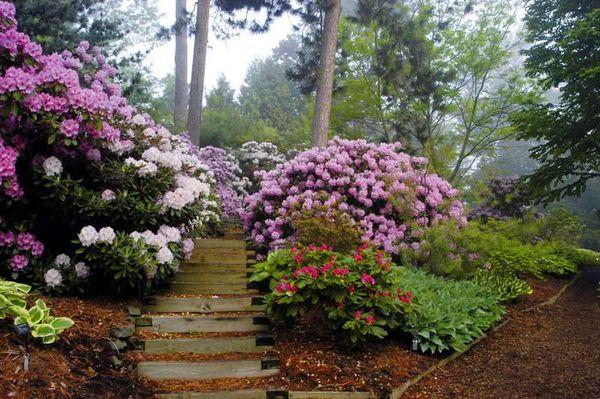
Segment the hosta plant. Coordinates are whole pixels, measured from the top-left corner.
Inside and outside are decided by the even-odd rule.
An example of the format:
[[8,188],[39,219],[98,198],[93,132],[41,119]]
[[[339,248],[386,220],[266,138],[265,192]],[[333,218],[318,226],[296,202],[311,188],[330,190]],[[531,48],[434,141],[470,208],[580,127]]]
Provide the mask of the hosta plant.
[[413,295],[408,289],[401,289],[398,283],[395,270],[389,258],[382,252],[363,245],[352,255],[345,255],[334,251],[326,245],[317,246],[310,245],[306,247],[295,247],[271,253],[265,262],[256,265],[251,281],[269,280],[271,291],[265,298],[269,310],[278,318],[296,319],[314,311],[321,312],[325,315],[332,332],[341,333],[349,342],[354,343],[372,337],[382,338],[401,324],[405,313],[409,310]]
[[509,274],[501,274],[483,269],[478,269],[469,280],[478,285],[486,288],[495,294],[496,294],[500,302],[512,301],[525,295],[530,295],[533,291],[529,283],[519,278]]
[[406,314],[402,330],[412,335],[413,339],[417,340],[419,349],[424,352],[436,353],[450,350],[463,351],[468,343],[483,335],[485,330],[501,319],[505,309],[499,304],[497,295],[482,287],[468,281],[455,281],[430,275],[423,271],[413,268],[399,268],[399,283],[410,288],[414,294],[414,299],[411,311]]
[[14,317],[14,325],[28,324],[31,334],[35,338],[39,338],[43,344],[50,344],[55,342],[63,331],[71,327],[74,323],[71,319],[64,317],[55,317],[50,315],[50,311],[45,302],[40,299],[36,300],[35,305],[28,309],[26,307],[26,300],[31,287],[27,285],[9,281],[0,280],[0,319],[8,317]]

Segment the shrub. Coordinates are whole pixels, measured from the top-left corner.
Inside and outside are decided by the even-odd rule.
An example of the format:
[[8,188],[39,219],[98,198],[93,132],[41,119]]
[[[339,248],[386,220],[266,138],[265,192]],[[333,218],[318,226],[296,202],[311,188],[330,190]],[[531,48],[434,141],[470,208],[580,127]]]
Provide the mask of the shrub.
[[421,270],[410,268],[399,268],[399,281],[401,285],[410,288],[414,295],[411,311],[405,314],[405,319],[402,329],[418,340],[418,346],[421,351],[434,353],[449,350],[463,351],[469,342],[483,335],[484,331],[500,319],[504,312],[504,308],[498,304],[498,297],[487,289],[468,281],[454,281],[432,276]]
[[214,181],[188,144],[153,122],[148,116],[137,114],[121,95],[119,86],[112,82],[117,70],[108,64],[98,48],[91,49],[85,41],[72,53],[44,55],[39,45],[17,30],[13,4],[0,1],[0,155],[0,261],[4,266],[0,272],[54,290],[89,287],[105,289],[121,289],[132,286],[142,289],[173,273],[185,254],[193,248],[192,238],[209,224],[218,221],[218,206],[213,190]]
[[264,174],[258,191],[247,199],[242,217],[245,228],[258,247],[274,249],[284,247],[287,243],[296,241],[291,223],[294,209],[300,207],[308,210],[318,206],[332,207],[351,216],[362,232],[362,238],[382,247],[387,253],[397,253],[401,246],[418,247],[420,238],[426,227],[448,220],[456,220],[461,224],[466,223],[457,191],[447,182],[436,175],[427,173],[427,159],[414,157],[401,152],[399,143],[378,145],[361,140],[344,140],[335,138],[324,148],[314,148],[301,153],[291,160]]
[[510,177],[504,177],[493,179],[488,182],[486,192],[482,193],[485,198],[484,205],[474,208],[470,215],[471,219],[493,219],[506,220],[510,218],[520,218],[524,216],[529,208],[532,201],[531,193],[524,187],[520,183],[519,177],[514,176]]
[[323,244],[333,248],[342,253],[349,253],[360,245],[361,233],[353,219],[347,214],[335,209],[319,206],[309,210],[299,209],[292,218],[291,224],[295,232],[296,239],[298,243],[306,246],[312,243]]
[[227,219],[239,219],[239,215],[242,208],[243,199],[247,194],[247,190],[250,185],[250,181],[243,175],[237,160],[234,155],[220,148],[208,146],[200,148],[197,152],[198,157],[213,173],[216,181],[217,193],[221,201],[223,217]]
[[256,265],[251,281],[270,280],[271,292],[265,297],[269,309],[277,318],[297,318],[313,311],[323,312],[332,331],[340,332],[352,343],[371,337],[383,338],[391,330],[399,326],[403,316],[411,301],[412,292],[399,289],[394,268],[383,252],[374,250],[363,245],[351,256],[333,252],[328,246],[310,246],[306,248],[296,247],[271,253],[265,262]]
[[544,239],[567,243],[573,245],[577,245],[581,237],[584,227],[580,222],[578,217],[570,212],[564,205],[548,210],[542,219],[540,234]]
[[529,283],[514,276],[509,274],[505,275],[483,269],[478,269],[473,275],[471,279],[472,282],[478,285],[486,288],[495,294],[501,302],[511,301],[525,295],[530,295],[533,291]]
[[35,338],[39,338],[43,344],[50,344],[56,341],[61,333],[65,330],[71,327],[74,323],[71,319],[64,317],[55,317],[50,315],[50,311],[46,304],[40,299],[36,301],[34,306],[29,309],[26,308],[26,299],[31,287],[27,285],[9,281],[0,280],[0,320],[10,316],[14,318],[14,325],[26,324],[30,327],[31,335]]
[[536,244],[524,243],[516,239],[505,236],[506,231],[513,231],[512,227],[505,230],[502,226],[506,223],[510,226],[514,226],[513,222],[497,222],[482,224],[472,221],[465,227],[460,229],[450,224],[431,228],[424,235],[420,248],[416,251],[403,251],[401,255],[406,262],[423,268],[435,274],[455,278],[467,278],[477,270],[483,268],[492,268],[497,274],[520,276],[534,276],[540,278],[547,274],[560,275],[570,274],[576,271],[576,264],[565,253],[565,245],[555,242],[540,241]]

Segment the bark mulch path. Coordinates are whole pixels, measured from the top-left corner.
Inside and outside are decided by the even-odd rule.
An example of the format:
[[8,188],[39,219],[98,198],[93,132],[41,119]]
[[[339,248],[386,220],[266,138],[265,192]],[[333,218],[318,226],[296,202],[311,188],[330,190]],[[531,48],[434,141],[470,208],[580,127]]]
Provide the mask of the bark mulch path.
[[527,399],[532,398],[555,399],[578,398],[585,399],[600,398],[600,310],[596,291],[600,274],[600,268],[587,268],[556,303],[535,311],[514,310],[510,315],[512,320],[457,360],[437,370],[430,376],[409,389],[402,398],[411,399],[487,399]]

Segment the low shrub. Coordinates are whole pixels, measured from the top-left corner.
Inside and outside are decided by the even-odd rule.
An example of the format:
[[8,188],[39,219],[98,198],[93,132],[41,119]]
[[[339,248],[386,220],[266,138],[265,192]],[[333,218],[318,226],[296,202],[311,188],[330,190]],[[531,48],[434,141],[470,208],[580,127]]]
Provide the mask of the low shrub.
[[383,338],[390,331],[400,326],[404,315],[408,310],[412,297],[412,292],[401,288],[397,281],[396,270],[383,252],[374,250],[363,245],[352,256],[334,252],[327,245],[295,247],[270,253],[265,262],[256,265],[251,281],[269,280],[272,291],[266,297],[266,302],[271,314],[280,319],[295,319],[312,312],[322,312],[326,317],[330,330],[341,334],[352,343],[372,337]]
[[[543,278],[546,274],[563,275],[574,273],[577,269],[577,264],[570,259],[568,248],[574,247],[554,241],[539,241],[535,243],[525,243],[506,234],[515,229],[514,221],[487,223],[483,224],[473,221],[463,228],[459,228],[450,224],[432,227],[423,235],[420,247],[417,251],[402,251],[401,256],[405,262],[425,269],[433,274],[461,279],[468,278],[477,270],[483,268],[492,268],[497,274]],[[508,226],[505,230],[505,222]]]
[[292,227],[295,231],[295,241],[300,244],[306,246],[312,243],[319,244],[325,244],[330,247],[335,248],[339,252],[348,253],[359,246],[361,241],[361,233],[358,227],[352,218],[348,215],[339,211],[334,208],[327,208],[322,206],[309,209],[300,209],[292,218]]
[[252,192],[258,189],[259,183],[262,173],[273,169],[278,165],[286,161],[285,155],[281,153],[275,144],[268,142],[262,142],[250,141],[245,143],[238,149],[234,152],[237,158],[244,176],[252,183],[251,188]]
[[455,281],[433,276],[414,268],[399,268],[399,284],[410,288],[414,295],[411,310],[405,314],[402,330],[411,334],[418,342],[418,346],[421,351],[433,353],[449,350],[462,351],[469,342],[483,335],[486,330],[501,318],[504,312],[504,308],[498,304],[499,297],[487,289],[468,281]]
[[581,248],[577,248],[572,250],[570,254],[570,259],[574,262],[580,267],[589,266],[596,267],[600,267],[600,253],[592,250]]
[[510,274],[502,274],[482,269],[478,269],[469,280],[478,285],[486,288],[495,294],[500,302],[506,302],[514,300],[525,295],[530,295],[533,291],[529,283]]
[[55,317],[50,315],[50,310],[42,300],[38,299],[30,309],[26,309],[26,298],[32,287],[27,285],[9,281],[0,280],[0,320],[9,317],[14,317],[14,325],[28,324],[32,337],[40,339],[43,344],[50,344],[55,342],[63,331],[71,327],[74,323],[71,319],[64,317]]

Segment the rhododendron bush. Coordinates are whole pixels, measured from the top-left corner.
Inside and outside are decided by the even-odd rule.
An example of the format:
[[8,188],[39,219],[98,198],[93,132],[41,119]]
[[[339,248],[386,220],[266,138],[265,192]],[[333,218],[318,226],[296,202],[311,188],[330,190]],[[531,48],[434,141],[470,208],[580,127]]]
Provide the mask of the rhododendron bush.
[[120,289],[126,287],[144,288],[172,274],[182,258],[194,248],[192,238],[207,224],[217,220],[219,207],[212,189],[215,181],[188,144],[151,120],[148,116],[137,114],[121,95],[119,86],[111,81],[117,70],[108,64],[98,48],[91,48],[84,41],[73,53],[43,54],[41,47],[17,30],[13,4],[0,1],[0,273],[65,291],[71,286],[82,287],[89,281],[91,286]]
[[216,189],[222,205],[222,214],[225,219],[239,219],[239,215],[242,207],[243,198],[247,195],[247,189],[250,185],[250,181],[242,175],[242,171],[236,158],[233,154],[221,148],[209,146],[198,149],[196,154],[214,175],[216,182]]
[[386,252],[397,253],[401,248],[410,247],[418,250],[420,238],[427,227],[454,219],[460,226],[466,223],[461,203],[458,199],[458,191],[437,175],[428,173],[426,159],[410,156],[402,152],[400,143],[386,144],[369,143],[364,140],[344,140],[335,138],[324,148],[314,148],[301,153],[291,160],[264,174],[258,192],[248,198],[243,216],[245,228],[259,248],[277,249],[295,241],[295,233],[291,223],[298,212],[321,206],[346,213],[354,219],[363,234],[362,238],[382,247]]
[[251,281],[269,280],[272,292],[265,297],[268,308],[276,317],[296,319],[311,312],[320,312],[326,317],[331,331],[342,334],[352,343],[371,337],[382,338],[400,325],[404,314],[412,300],[412,293],[399,286],[395,268],[383,251],[377,251],[365,244],[361,245],[352,256],[338,253],[326,245],[311,245],[307,247],[295,247],[270,253],[265,262],[256,265]]

